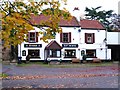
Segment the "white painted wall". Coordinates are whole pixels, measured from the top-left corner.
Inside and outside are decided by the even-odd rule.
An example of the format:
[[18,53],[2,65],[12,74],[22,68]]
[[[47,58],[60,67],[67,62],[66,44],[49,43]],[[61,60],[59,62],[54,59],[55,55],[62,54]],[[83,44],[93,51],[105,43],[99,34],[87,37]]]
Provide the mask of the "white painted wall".
[[113,45],[120,44],[120,32],[107,32],[107,44],[112,44]]
[[[79,37],[78,29],[81,29],[77,27],[76,28],[70,27],[63,27],[62,29],[64,30],[62,30],[64,33],[71,32],[71,44],[78,44],[79,43],[79,39],[78,41]],[[56,35],[56,41],[61,45],[64,43],[60,43],[60,34],[58,32]]]
[[[34,43],[24,42],[20,45],[18,45],[18,56],[22,56],[22,61],[23,60],[26,60],[26,56],[23,56],[22,55],[22,51],[25,50],[26,51],[26,55],[28,55],[28,49],[39,49],[40,51],[40,55],[41,59],[38,60],[45,60],[44,59],[44,49],[47,44],[47,43],[44,42],[40,40],[41,35],[39,33],[38,42]],[[24,44],[42,44],[42,48],[30,48],[24,47]],[[34,26],[35,30],[31,30],[30,32],[36,32],[34,31],[39,32],[40,30],[40,29],[36,27],[35,28]],[[30,59],[33,60],[37,60],[39,59]],[[21,47],[21,51],[20,49]],[[20,53],[21,53],[21,54],[20,55]]]
[[120,44],[120,31],[118,34],[118,44]]
[[105,39],[105,30],[94,30],[90,29],[92,30],[82,29],[81,32],[81,38],[80,36],[81,40],[82,41],[80,42],[85,44],[85,33],[95,33],[95,43],[93,44],[103,44],[103,40]]
[[[64,33],[71,32],[71,43],[61,43],[60,40],[60,34],[58,32],[56,35],[56,40],[62,47],[62,44],[79,44],[79,34],[78,29],[79,31],[80,27],[74,27],[76,28],[70,27],[63,27],[62,29],[64,30],[62,30]],[[78,48],[63,48],[62,51],[62,60],[71,60],[71,58],[64,58],[64,53],[65,49],[75,49],[76,51],[76,57],[79,58],[79,57],[78,53],[79,55],[78,51],[79,53]]]
[[[106,53],[107,55],[107,59],[111,59],[111,53],[110,49],[108,50],[107,48],[107,54],[106,51],[106,46],[104,42],[103,41],[105,38],[105,30],[90,30],[82,29],[81,32],[79,32],[77,31],[81,28],[79,27],[62,27],[64,33],[65,32],[71,32],[71,43],[69,44],[77,44],[80,46],[77,48],[68,48],[71,49],[75,49],[76,51],[76,57],[82,59],[81,52],[83,50],[87,51],[85,50],[88,49],[96,49],[96,57],[100,58],[101,59],[106,59]],[[44,50],[48,43],[46,43],[40,40],[40,36],[39,35],[38,43],[34,43],[37,44],[42,44],[42,48],[31,48],[32,49],[39,49],[40,51],[40,55],[41,59],[38,60],[44,60],[45,59],[44,54]],[[95,33],[95,43],[93,44],[86,44],[85,41],[85,33]],[[22,50],[26,50],[26,55],[28,54],[28,49],[30,49],[30,48],[26,48],[25,49],[24,44],[30,44],[27,42],[23,42],[21,45],[21,56],[22,54]],[[57,42],[58,43],[62,46],[62,44],[66,44],[65,43],[61,43],[60,42],[60,34],[57,33],[56,35],[56,39],[55,39]],[[62,57],[58,59],[67,60],[71,60],[71,58],[64,58],[64,49],[69,49],[67,48],[63,48],[62,51]],[[22,60],[24,60],[27,58],[25,57],[27,56],[22,56]],[[19,44],[19,49],[18,56],[20,56],[20,46]],[[35,31],[39,31],[40,30],[39,28],[35,28]],[[32,32],[34,32],[34,30],[29,31]],[[32,60],[36,60],[38,59],[30,59]],[[50,39],[49,42],[51,41]],[[67,44],[68,44],[67,42],[66,45]],[[102,51],[101,49],[102,47]],[[51,59],[50,57],[49,59]]]

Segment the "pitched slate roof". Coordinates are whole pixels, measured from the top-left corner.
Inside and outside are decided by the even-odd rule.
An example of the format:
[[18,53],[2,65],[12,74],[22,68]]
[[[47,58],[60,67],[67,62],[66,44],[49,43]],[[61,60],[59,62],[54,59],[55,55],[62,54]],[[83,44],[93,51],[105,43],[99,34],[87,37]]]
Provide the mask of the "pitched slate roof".
[[[66,20],[61,17],[60,21],[59,26],[68,27],[80,27],[80,25],[76,18],[73,16],[71,20]],[[41,14],[37,16],[36,16],[32,14],[31,17],[30,22],[34,25],[40,25],[40,22],[47,21],[48,21],[50,16],[46,16],[42,14]]]
[[62,49],[62,47],[54,40],[50,42],[45,48],[46,49]]
[[94,29],[105,30],[105,29],[101,23],[99,21],[95,20],[90,20],[84,19],[80,21],[80,25],[82,29]]

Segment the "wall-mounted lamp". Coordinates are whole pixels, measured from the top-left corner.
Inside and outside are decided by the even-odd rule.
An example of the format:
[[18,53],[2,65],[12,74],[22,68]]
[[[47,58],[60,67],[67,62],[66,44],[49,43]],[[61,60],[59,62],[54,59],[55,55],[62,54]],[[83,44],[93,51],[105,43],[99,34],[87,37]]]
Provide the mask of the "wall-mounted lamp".
[[100,32],[100,30],[96,30],[99,32]]
[[108,41],[107,40],[106,37],[103,41],[104,42]]
[[78,29],[78,32],[81,32],[81,29]]

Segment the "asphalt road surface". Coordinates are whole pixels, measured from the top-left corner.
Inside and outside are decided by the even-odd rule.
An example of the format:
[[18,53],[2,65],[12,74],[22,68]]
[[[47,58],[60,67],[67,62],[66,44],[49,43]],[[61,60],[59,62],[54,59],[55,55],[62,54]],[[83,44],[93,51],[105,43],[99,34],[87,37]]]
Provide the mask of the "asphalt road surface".
[[90,67],[70,68],[56,68],[42,67],[39,65],[34,65],[22,67],[20,67],[13,65],[3,65],[2,72],[7,74],[10,75],[6,78],[2,80],[2,87],[5,88],[41,88],[118,88],[119,81],[118,78],[119,74],[118,65],[116,64],[109,66]]

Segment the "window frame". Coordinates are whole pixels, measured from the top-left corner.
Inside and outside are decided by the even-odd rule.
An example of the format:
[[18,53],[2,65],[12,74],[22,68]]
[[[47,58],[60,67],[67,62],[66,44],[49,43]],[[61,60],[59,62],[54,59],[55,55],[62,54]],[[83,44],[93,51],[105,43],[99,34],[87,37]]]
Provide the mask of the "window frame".
[[[28,42],[30,43],[34,43],[38,42],[38,32],[29,32],[28,35]],[[33,38],[35,39],[33,40],[29,40],[31,39],[31,33],[32,34],[34,34],[34,37],[32,37]]]
[[[87,58],[96,58],[96,49],[86,49],[86,54]],[[88,56],[88,52],[93,52],[94,54],[94,56]]]
[[[69,41],[69,33],[63,33],[62,36],[62,40],[64,43],[68,43]],[[66,39],[66,40],[65,41],[65,39]]]
[[[71,32],[65,32],[61,33],[60,34],[60,42],[63,43],[71,43]],[[66,38],[69,40],[65,41],[64,41],[64,38]],[[65,34],[67,34],[67,37],[64,37],[64,35]]]
[[[61,58],[61,49],[51,49],[47,51],[47,57],[52,58]],[[59,51],[59,56],[57,56],[57,52]],[[52,54],[55,53],[55,56]]]
[[[76,49],[65,49],[64,51],[64,58],[76,58]],[[71,52],[75,51],[74,56],[66,56],[65,53],[66,55],[66,51],[71,51]]]
[[[28,54],[32,56],[29,58],[40,58],[40,49],[28,49]],[[30,53],[31,50],[31,53],[37,51],[38,51],[38,56],[35,52],[33,57]],[[37,55],[37,56],[36,57],[36,55]]]
[[[95,34],[93,33],[85,33],[85,43],[90,44],[96,43],[95,42]],[[89,41],[88,38],[92,39]],[[88,36],[91,35],[91,37]]]

